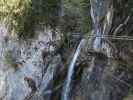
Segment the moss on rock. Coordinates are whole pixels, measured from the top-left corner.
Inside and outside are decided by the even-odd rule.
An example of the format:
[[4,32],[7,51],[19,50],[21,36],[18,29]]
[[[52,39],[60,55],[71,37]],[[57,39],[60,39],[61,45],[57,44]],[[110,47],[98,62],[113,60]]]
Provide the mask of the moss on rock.
[[6,64],[16,70],[17,70],[18,66],[16,62],[16,59],[13,57],[12,52],[13,51],[7,51],[5,55],[5,62],[4,60],[5,64]]

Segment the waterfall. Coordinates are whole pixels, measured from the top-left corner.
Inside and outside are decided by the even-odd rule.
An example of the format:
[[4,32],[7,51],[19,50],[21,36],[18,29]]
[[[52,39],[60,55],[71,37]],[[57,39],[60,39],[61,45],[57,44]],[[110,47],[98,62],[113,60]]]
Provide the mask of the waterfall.
[[100,21],[103,16],[102,10],[103,11],[101,8],[102,8],[102,4],[101,4],[100,0],[90,0],[91,8],[91,15],[94,27],[95,37],[93,44],[93,49],[98,52],[100,51],[101,47],[101,43],[102,41],[100,37],[102,36],[102,33]]
[[69,100],[69,96],[71,88],[70,89],[71,85],[72,78],[74,71],[74,67],[77,59],[80,53],[82,48],[83,48],[86,43],[86,40],[84,39],[82,39],[79,44],[74,55],[70,64],[69,67],[66,80],[65,81],[64,88],[63,89],[62,100]]
[[[101,41],[102,41],[100,37],[101,36],[102,36],[99,30],[100,29],[97,29],[96,36],[95,40],[94,41],[93,48],[94,50],[99,52],[101,47]],[[98,36],[98,37],[97,38],[97,36]]]

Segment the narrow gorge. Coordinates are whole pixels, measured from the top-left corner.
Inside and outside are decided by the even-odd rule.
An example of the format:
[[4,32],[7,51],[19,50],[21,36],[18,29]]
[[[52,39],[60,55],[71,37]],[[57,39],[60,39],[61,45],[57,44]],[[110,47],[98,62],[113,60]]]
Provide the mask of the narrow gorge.
[[133,0],[0,0],[0,100],[133,100],[133,31]]

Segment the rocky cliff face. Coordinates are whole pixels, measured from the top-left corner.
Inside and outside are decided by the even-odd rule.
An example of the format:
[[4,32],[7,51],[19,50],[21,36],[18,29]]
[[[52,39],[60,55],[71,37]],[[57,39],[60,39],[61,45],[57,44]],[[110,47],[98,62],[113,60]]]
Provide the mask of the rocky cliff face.
[[[61,55],[58,53],[56,53],[57,47],[59,47],[60,43],[60,37],[59,33],[55,35],[54,39],[53,39],[51,30],[48,28],[44,30],[36,29],[36,30],[39,34],[37,38],[30,40],[25,40],[27,41],[22,40],[18,40],[1,38],[0,43],[1,48],[0,53],[1,54],[0,59],[0,64],[1,68],[0,69],[1,73],[0,78],[0,87],[1,87],[0,91],[0,95],[1,99],[6,100],[23,100],[26,98],[29,100],[28,98],[34,94],[39,95],[37,96],[51,95],[52,91],[53,79],[58,76],[57,70],[59,73],[63,68],[63,64],[61,60]],[[4,31],[5,27],[4,29],[2,25],[2,30],[0,31]]]

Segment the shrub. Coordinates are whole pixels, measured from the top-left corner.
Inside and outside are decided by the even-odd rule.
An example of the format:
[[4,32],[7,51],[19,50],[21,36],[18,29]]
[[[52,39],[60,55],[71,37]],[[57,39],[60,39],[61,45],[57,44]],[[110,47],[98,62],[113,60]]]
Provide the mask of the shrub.
[[8,25],[10,29],[9,30],[12,36],[16,36],[20,38],[29,38],[34,36],[34,25],[39,23],[43,23],[48,24],[54,27],[57,20],[58,15],[58,11],[60,7],[60,0],[1,0],[0,3],[0,22],[3,22],[7,24],[5,25]]
[[15,71],[18,67],[16,61],[16,60],[13,56],[11,51],[7,51],[5,57],[5,63],[9,66],[15,69]]
[[25,24],[29,22],[30,21],[26,19],[31,15],[29,13],[31,9],[31,0],[1,0],[0,3],[0,21],[5,23],[9,26],[10,30],[8,31],[10,31],[12,36],[19,36],[21,32],[22,33],[24,30],[24,28]]

